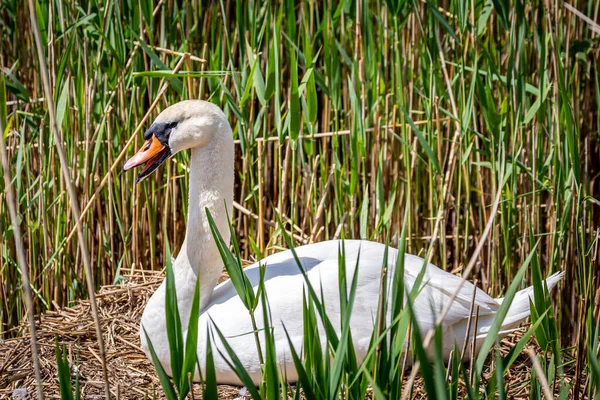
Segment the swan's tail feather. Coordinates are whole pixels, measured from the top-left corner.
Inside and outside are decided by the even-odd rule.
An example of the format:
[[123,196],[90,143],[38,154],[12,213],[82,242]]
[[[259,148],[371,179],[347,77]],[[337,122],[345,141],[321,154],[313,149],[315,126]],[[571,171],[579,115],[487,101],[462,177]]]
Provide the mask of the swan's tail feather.
[[[534,292],[533,285],[516,293],[513,299],[512,303],[504,320],[502,326],[501,330],[509,330],[516,327],[530,315],[530,300],[534,301]],[[554,274],[547,278],[545,281],[549,292],[553,289],[564,276],[564,271],[561,271]],[[498,299],[499,303],[505,299]]]
[[[534,292],[533,285],[516,293],[511,303],[506,316],[497,334],[500,339],[515,331],[519,330],[520,325],[530,314],[530,300],[534,301]],[[471,334],[469,337],[469,341],[476,340],[476,351],[478,352],[485,339],[488,335],[495,318],[495,313],[479,316],[475,327],[471,327]],[[553,289],[564,276],[564,272],[559,272],[548,277],[545,281],[549,292]],[[455,332],[457,338],[464,338],[464,332],[466,331],[467,321],[462,326],[462,331],[458,329]],[[505,298],[500,298],[495,300],[501,304]]]

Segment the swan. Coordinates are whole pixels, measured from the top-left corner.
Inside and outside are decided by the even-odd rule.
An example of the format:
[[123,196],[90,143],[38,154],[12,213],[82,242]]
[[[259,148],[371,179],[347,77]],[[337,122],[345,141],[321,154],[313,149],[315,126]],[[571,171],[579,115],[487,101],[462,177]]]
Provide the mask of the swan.
[[[208,223],[205,208],[210,211],[223,238],[228,244],[230,239],[227,216],[232,210],[234,178],[234,144],[230,125],[222,110],[212,103],[199,100],[180,101],[163,110],[144,134],[145,143],[139,151],[123,165],[125,170],[144,165],[136,180],[140,182],[174,154],[187,149],[191,150],[189,181],[188,218],[185,237],[180,251],[173,263],[178,306],[185,338],[196,282],[200,278],[200,311],[197,355],[201,366],[205,366],[206,348],[205,334],[212,320],[224,335],[255,383],[260,384],[261,368],[249,315],[230,280],[217,285],[223,270],[223,264]],[[270,305],[278,366],[291,383],[298,379],[283,326],[287,329],[292,343],[299,355],[303,342],[302,312],[304,280],[291,251],[287,250],[268,256],[259,262],[266,267],[264,283]],[[357,361],[364,359],[368,350],[377,310],[385,248],[383,244],[362,240],[344,240],[347,274],[351,278],[358,259],[356,296],[350,324]],[[476,333],[471,327],[470,339],[475,338],[477,351],[483,340],[503,299],[492,298],[469,282],[465,282],[443,320],[443,356],[446,360],[456,343],[461,349],[467,332],[472,298],[479,311]],[[296,247],[296,252],[315,290],[324,294],[327,315],[340,334],[340,313],[338,278],[338,251],[342,242],[333,240]],[[435,314],[440,312],[463,279],[427,263],[422,288],[415,301],[414,308],[420,330],[425,333],[434,326]],[[164,369],[171,375],[169,346],[166,333],[165,310],[166,282],[164,281],[147,302],[141,321],[141,345],[150,361],[146,332]],[[530,287],[517,293],[502,325],[500,335],[504,336],[529,316],[530,299],[534,290]],[[212,344],[218,384],[243,384],[219,353],[227,354],[217,335]],[[426,262],[421,257],[405,254],[405,288],[409,291]],[[245,271],[256,292],[259,279],[259,263],[246,267]],[[389,247],[387,276],[392,276],[398,250]],[[545,280],[551,290],[563,276],[559,272]],[[258,327],[262,327],[263,317],[259,306],[255,314]],[[321,326],[321,341],[324,346],[327,340]],[[197,370],[195,380],[200,378]]]

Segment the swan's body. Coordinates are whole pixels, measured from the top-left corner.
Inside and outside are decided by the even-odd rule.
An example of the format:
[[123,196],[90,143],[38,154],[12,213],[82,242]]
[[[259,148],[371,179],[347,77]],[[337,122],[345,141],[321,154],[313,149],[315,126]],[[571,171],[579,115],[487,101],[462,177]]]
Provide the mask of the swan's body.
[[[173,265],[182,326],[186,332],[196,280],[199,276],[201,293],[198,350],[200,365],[204,365],[206,350],[206,333],[213,320],[255,382],[260,382],[261,369],[249,314],[230,281],[216,285],[224,267],[208,225],[205,208],[209,209],[226,241],[230,240],[225,207],[231,208],[233,193],[233,143],[231,129],[222,111],[215,105],[201,101],[185,101],[170,107],[161,113],[145,136],[148,141],[145,147],[126,164],[125,169],[147,163],[140,177],[146,176],[171,154],[187,148],[192,149],[190,172],[190,193],[187,232],[182,248]],[[294,347],[300,355],[303,341],[303,293],[305,281],[290,250],[265,257],[259,264],[266,265],[265,287],[269,304],[278,364],[291,383],[297,379],[283,325],[289,334]],[[385,248],[382,244],[366,241],[348,240],[343,242],[348,278],[350,282],[359,255],[356,296],[350,324],[356,354],[359,361],[366,356],[377,312]],[[466,281],[442,322],[444,334],[443,351],[445,360],[456,344],[461,347],[465,339],[473,296],[479,311],[476,333],[471,329],[469,340],[475,339],[478,350],[503,299],[492,298]],[[316,292],[323,292],[328,317],[336,329],[341,332],[338,284],[338,254],[342,241],[328,241],[295,248]],[[421,291],[415,301],[414,307],[420,330],[426,334],[462,279],[428,263]],[[148,302],[141,320],[141,342],[146,354],[150,357],[144,331],[148,334],[162,366],[170,373],[170,356],[165,324],[165,285],[164,281]],[[502,326],[501,332],[507,333],[528,317],[532,287],[517,293]],[[218,339],[213,344],[217,381],[221,383],[237,384],[242,383],[218,352],[227,353]],[[406,254],[404,282],[409,291],[424,264],[424,259]],[[256,292],[259,278],[258,262],[244,270]],[[386,277],[393,276],[397,250],[389,249]],[[562,275],[554,275],[546,281],[549,289],[556,285]],[[259,306],[255,317],[260,330],[263,326],[263,317]],[[325,335],[320,327],[321,341],[325,346]]]

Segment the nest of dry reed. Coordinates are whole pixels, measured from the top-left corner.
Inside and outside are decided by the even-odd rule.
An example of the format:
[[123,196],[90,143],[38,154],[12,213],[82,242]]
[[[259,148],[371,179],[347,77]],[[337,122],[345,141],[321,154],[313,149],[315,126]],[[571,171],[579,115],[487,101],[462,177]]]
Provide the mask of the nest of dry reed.
[[[156,398],[161,398],[162,391],[153,366],[141,349],[139,338],[139,324],[145,304],[164,277],[160,272],[135,270],[124,274],[128,281],[119,285],[103,286],[97,295],[97,300],[105,343],[107,367],[112,391],[115,398],[130,399],[152,398],[156,392]],[[104,381],[93,319],[88,301],[80,301],[76,306],[45,313],[37,318],[37,331],[43,382],[46,398],[60,398],[57,373],[55,350],[56,339],[60,345],[64,345],[75,374],[77,369],[83,399],[104,398]],[[27,390],[31,399],[36,397],[35,381],[30,350],[29,334],[0,343],[0,398],[10,398],[16,389]],[[238,396],[239,388],[222,386],[222,398],[234,398]],[[200,388],[197,384],[196,393],[199,397]],[[28,332],[25,326],[22,332]]]
[[[111,388],[114,398],[123,399],[164,398],[161,387],[153,366],[140,347],[139,336],[139,324],[145,304],[164,277],[161,272],[136,270],[125,273],[126,282],[118,285],[103,286],[97,296],[98,305],[105,342],[107,366]],[[80,300],[77,305],[48,312],[39,316],[36,321],[45,397],[51,399],[60,399],[55,352],[56,341],[65,347],[74,373],[78,372],[82,399],[104,399],[104,387],[101,364],[94,325],[89,302]],[[32,398],[36,397],[35,378],[32,365],[29,333],[19,337],[0,341],[0,398]],[[527,354],[522,354],[505,377],[508,389],[508,399],[529,399],[531,362]],[[219,387],[220,399],[248,399],[240,388],[223,385]],[[523,333],[517,332],[501,341],[501,352],[506,354]],[[413,388],[413,399],[426,398],[420,378],[416,379]],[[564,379],[571,381],[575,373],[574,368],[566,367]],[[200,398],[201,385],[194,385],[194,398]],[[24,324],[22,332],[28,332]],[[578,398],[586,398],[583,392]]]

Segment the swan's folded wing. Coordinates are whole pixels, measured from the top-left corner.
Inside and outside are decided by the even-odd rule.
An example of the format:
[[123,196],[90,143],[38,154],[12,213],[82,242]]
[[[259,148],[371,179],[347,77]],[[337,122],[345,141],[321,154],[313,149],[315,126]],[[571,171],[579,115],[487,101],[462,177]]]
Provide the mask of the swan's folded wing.
[[[428,264],[417,296],[414,302],[414,307],[421,329],[428,329],[433,327],[435,321],[449,302],[456,291],[456,296],[443,320],[442,326],[445,327],[453,325],[469,317],[472,302],[474,311],[477,306],[479,316],[495,314],[499,307],[499,303],[467,280],[461,286],[462,278],[452,274],[445,272],[432,264]],[[424,264],[424,259],[407,254],[405,264],[405,282],[409,290],[412,288]]]

